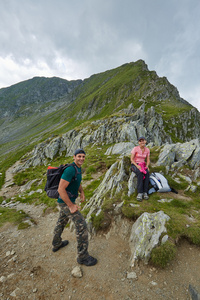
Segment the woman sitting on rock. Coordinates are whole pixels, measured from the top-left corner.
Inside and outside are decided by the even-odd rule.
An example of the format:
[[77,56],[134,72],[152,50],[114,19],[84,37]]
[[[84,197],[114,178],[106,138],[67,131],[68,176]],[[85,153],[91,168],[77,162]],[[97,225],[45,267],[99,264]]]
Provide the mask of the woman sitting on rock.
[[149,199],[148,195],[149,175],[150,154],[150,150],[146,147],[146,140],[142,135],[138,140],[139,145],[133,148],[131,152],[131,166],[132,170],[137,176],[137,193],[138,191],[137,199],[138,201],[142,201],[142,199],[148,200]]

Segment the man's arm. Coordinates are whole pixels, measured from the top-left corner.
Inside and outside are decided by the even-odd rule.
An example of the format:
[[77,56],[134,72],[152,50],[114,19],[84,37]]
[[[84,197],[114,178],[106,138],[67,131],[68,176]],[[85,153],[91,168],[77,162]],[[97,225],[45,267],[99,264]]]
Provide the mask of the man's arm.
[[85,200],[85,197],[83,189],[81,185],[79,186],[79,190],[78,190],[80,194],[81,203],[82,202],[86,201]]
[[71,202],[71,201],[66,191],[66,189],[70,183],[70,182],[67,181],[63,179],[61,179],[59,184],[58,191],[59,194],[62,200],[66,203],[69,208],[69,209],[72,214],[76,212],[77,210],[78,212],[79,206]]

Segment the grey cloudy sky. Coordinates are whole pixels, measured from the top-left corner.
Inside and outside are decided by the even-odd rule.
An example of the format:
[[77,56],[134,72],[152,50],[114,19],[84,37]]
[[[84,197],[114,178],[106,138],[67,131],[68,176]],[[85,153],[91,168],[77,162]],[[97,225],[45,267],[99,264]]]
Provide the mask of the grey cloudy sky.
[[50,77],[55,76],[67,79],[84,79],[94,74],[114,68],[126,63],[142,59],[147,63],[149,70],[155,70],[159,76],[166,76],[171,83],[176,86],[182,97],[200,110],[200,0],[194,0],[57,0],[0,0],[0,88],[5,87],[36,76],[43,76]]

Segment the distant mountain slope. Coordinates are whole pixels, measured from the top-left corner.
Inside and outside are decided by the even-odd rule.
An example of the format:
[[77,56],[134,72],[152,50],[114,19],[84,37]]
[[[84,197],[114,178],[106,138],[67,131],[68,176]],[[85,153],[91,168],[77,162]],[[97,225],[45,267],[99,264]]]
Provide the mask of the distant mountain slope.
[[67,96],[82,82],[81,80],[73,81],[69,81],[55,77],[51,78],[37,77],[32,78],[34,79],[27,80],[11,86],[11,87],[0,89],[0,100],[1,110],[0,115],[1,119],[5,117],[11,121],[21,117],[33,114],[47,107],[48,103],[51,105],[51,101],[59,101],[63,96]]
[[181,133],[181,140],[188,140],[192,138],[200,136],[199,130],[200,124],[199,112],[186,101],[180,97],[178,91],[173,85],[168,82],[167,78],[159,78],[155,71],[149,71],[147,66],[144,61],[140,60],[139,61],[125,64],[117,68],[93,75],[91,77],[84,80],[69,81],[55,77],[51,78],[37,77],[0,90],[0,103],[1,107],[0,118],[1,144],[5,145],[0,149],[0,153],[11,150],[7,146],[7,142],[12,142],[12,146],[17,147],[25,144],[34,143],[54,133],[58,134],[63,133],[85,122],[96,120],[107,117],[113,114],[132,114],[136,112],[139,107],[143,106],[146,113],[149,108],[153,107],[156,113],[162,117],[162,125],[167,133],[172,136],[172,140],[177,138],[179,134],[178,128],[184,127]]

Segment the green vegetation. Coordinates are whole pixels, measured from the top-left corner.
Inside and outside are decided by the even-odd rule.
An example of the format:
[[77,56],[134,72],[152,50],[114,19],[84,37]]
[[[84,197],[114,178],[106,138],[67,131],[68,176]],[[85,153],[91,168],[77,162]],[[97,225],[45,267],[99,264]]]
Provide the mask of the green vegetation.
[[26,229],[30,227],[31,225],[27,223],[23,222],[21,222],[18,226],[18,230]]
[[[6,104],[12,105],[20,95],[24,95],[24,91],[34,87],[40,88],[41,94],[45,100],[39,107],[40,112],[34,111],[34,107],[24,102],[19,111],[20,117],[16,114],[10,125],[10,141],[0,146],[0,169],[2,174],[0,178],[0,188],[4,183],[6,170],[17,161],[29,156],[28,152],[41,142],[47,143],[49,139],[75,129],[80,130],[89,126],[92,131],[98,129],[99,125],[91,122],[107,118],[113,121],[117,117],[131,117],[136,115],[126,115],[123,110],[132,104],[134,110],[138,109],[144,102],[146,113],[150,107],[154,108],[156,113],[162,116],[164,129],[171,137],[174,142],[182,141],[176,133],[182,130],[182,122],[181,118],[186,113],[191,110],[191,106],[180,101],[174,88],[169,83],[166,78],[158,78],[155,72],[149,72],[142,60],[135,63],[126,64],[118,68],[94,75],[77,85],[70,95],[60,94],[62,104],[53,111],[48,109],[60,101],[52,94],[47,94],[45,87],[48,81],[38,78],[25,82],[20,85],[19,91],[13,87]],[[110,226],[114,207],[118,204],[123,202],[122,211],[122,216],[134,221],[145,212],[153,213],[161,210],[170,216],[170,221],[166,224],[170,241],[185,238],[196,245],[200,245],[200,219],[199,215],[200,205],[199,193],[200,187],[197,187],[197,192],[185,191],[189,184],[183,178],[179,177],[179,182],[172,178],[173,172],[166,173],[165,166],[154,166],[158,159],[161,147],[152,147],[150,172],[163,172],[168,180],[169,185],[183,194],[186,198],[179,198],[174,195],[155,193],[151,195],[149,200],[138,203],[136,199],[136,193],[128,197],[127,181],[122,182],[122,192],[116,193],[116,188],[104,196],[100,213],[94,212],[91,216],[91,221],[96,230],[106,230]],[[104,154],[111,145],[93,145],[86,148],[86,160],[83,166],[83,182],[86,186],[85,190],[86,202],[90,199],[102,181],[106,172],[119,157],[115,155],[108,156]],[[39,166],[30,168],[18,173],[14,177],[15,185],[22,186],[31,180],[35,180],[31,187],[32,194],[27,191],[13,200],[24,203],[37,205],[43,202],[48,209],[56,209],[56,200],[48,198],[44,190],[46,178],[46,166]],[[168,242],[163,245],[159,245],[152,253],[151,262],[158,266],[165,267],[169,261],[174,258],[176,250],[174,243]],[[3,208],[0,211],[0,227],[6,222],[18,224],[21,229],[30,226],[23,220],[27,217],[25,213]],[[62,155],[52,160],[47,162],[53,166],[57,166],[61,164],[70,162],[74,159]],[[187,135],[188,139],[195,125],[192,118]],[[126,157],[126,174],[130,173],[130,158]],[[29,115],[23,114],[29,106],[32,111]],[[59,84],[59,79],[52,79],[51,84]],[[120,130],[123,121],[118,120],[117,124]],[[159,202],[163,197],[170,202]],[[171,124],[172,118],[177,126]],[[42,194],[36,191],[41,188]],[[86,217],[88,210],[83,212]],[[18,132],[13,131],[19,127]],[[0,203],[4,200],[0,198]]]
[[16,209],[11,209],[0,207],[0,227],[1,227],[6,223],[8,222],[13,224],[15,225],[23,223],[23,221],[29,216],[26,213],[21,210],[19,211],[14,210]]
[[153,249],[151,253],[151,258],[150,260],[153,265],[157,267],[165,268],[169,262],[173,260],[175,258],[177,250],[175,245],[172,242],[168,241],[163,244]]
[[[183,192],[188,184],[180,177],[180,184],[172,178],[173,173],[165,173],[165,167],[152,167],[151,171],[163,172],[167,178],[171,186],[185,194],[185,199],[180,199],[174,194],[167,194],[153,193],[147,201],[138,202],[136,199],[136,193],[129,197],[127,195],[128,189],[127,182],[122,183],[123,188],[121,192],[116,194],[114,190],[112,192],[116,196],[112,197],[109,192],[104,197],[100,212],[97,215],[95,211],[91,216],[91,221],[96,231],[109,229],[112,219],[112,213],[115,206],[123,201],[122,212],[123,216],[134,221],[145,212],[153,213],[161,210],[171,218],[166,224],[167,232],[171,241],[176,241],[185,238],[193,244],[200,245],[200,218],[198,212],[200,208],[200,201],[198,196],[200,191],[200,186],[195,193]],[[105,173],[118,158],[117,156],[108,156],[104,154],[110,145],[93,145],[93,147],[86,147],[86,159],[83,168],[83,185],[88,184],[85,189],[86,202],[93,196],[94,192],[102,181]],[[46,166],[39,166],[30,168],[18,173],[14,176],[15,184],[22,185],[31,180],[35,180],[31,187],[31,191],[36,191],[40,189],[44,190],[46,175]],[[176,247],[173,242],[168,242],[163,245],[160,245],[152,251],[151,263],[155,265],[163,268],[175,257],[176,251]],[[22,195],[15,198],[15,201],[19,201],[25,203],[33,203],[36,205],[44,202],[48,208],[56,209],[56,200],[48,198],[44,191],[42,194],[38,193],[30,194],[28,190]],[[10,212],[10,218],[0,215],[2,222],[14,222],[11,217],[12,213],[14,217],[21,216],[19,228],[25,228],[30,225],[23,221],[25,216],[21,214],[17,213],[13,210],[5,209],[6,213]],[[56,158],[50,165],[57,166],[63,163],[71,162],[73,158],[61,156]],[[151,149],[152,159],[155,163],[158,156],[159,150],[158,146]],[[130,157],[125,158],[126,166],[127,175],[130,171]],[[88,209],[82,212],[86,217],[89,211]],[[170,201],[163,202],[158,201],[163,198]],[[184,172],[190,171],[184,168]],[[188,200],[186,196],[188,193]]]

